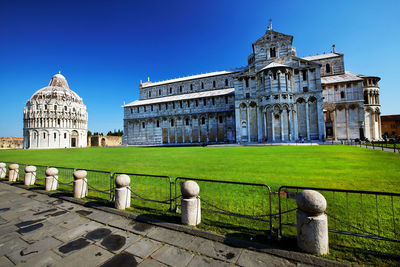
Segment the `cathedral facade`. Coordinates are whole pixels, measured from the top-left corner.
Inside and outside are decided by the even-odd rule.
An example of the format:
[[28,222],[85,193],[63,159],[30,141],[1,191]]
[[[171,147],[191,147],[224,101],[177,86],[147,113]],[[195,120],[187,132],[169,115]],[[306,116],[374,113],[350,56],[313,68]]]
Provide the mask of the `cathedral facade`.
[[252,52],[248,58],[248,65],[243,68],[197,75],[157,82],[148,81],[139,85],[140,99],[124,105],[124,128],[123,145],[163,145],[207,143],[233,143],[294,142],[298,140],[323,140],[327,138],[338,140],[347,140],[364,137],[374,140],[381,139],[379,115],[380,111],[378,77],[358,75],[344,70],[343,54],[335,52],[303,58],[297,57],[295,47],[292,46],[293,36],[273,31],[271,24],[266,33],[252,45]]

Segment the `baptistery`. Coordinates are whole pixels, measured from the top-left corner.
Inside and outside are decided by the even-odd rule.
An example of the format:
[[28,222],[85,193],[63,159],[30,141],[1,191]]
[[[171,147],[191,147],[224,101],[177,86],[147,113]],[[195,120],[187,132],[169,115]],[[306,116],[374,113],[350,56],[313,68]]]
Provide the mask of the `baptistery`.
[[69,87],[66,78],[58,72],[51,79],[49,85],[35,92],[27,102],[24,111],[24,126],[23,133],[24,137],[23,144],[24,149],[62,148],[83,147],[87,147],[87,131],[88,115],[82,99],[73,91]]

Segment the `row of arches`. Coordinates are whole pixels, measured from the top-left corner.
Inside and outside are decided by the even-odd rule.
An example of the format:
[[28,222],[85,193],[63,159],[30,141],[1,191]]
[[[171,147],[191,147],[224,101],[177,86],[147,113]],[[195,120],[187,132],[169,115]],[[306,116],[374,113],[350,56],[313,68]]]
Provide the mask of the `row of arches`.
[[80,131],[74,130],[70,131],[60,130],[48,130],[43,129],[37,130],[27,130],[24,135],[24,149],[49,148],[59,148],[82,147],[86,147],[87,143],[86,137],[87,135],[86,131]]

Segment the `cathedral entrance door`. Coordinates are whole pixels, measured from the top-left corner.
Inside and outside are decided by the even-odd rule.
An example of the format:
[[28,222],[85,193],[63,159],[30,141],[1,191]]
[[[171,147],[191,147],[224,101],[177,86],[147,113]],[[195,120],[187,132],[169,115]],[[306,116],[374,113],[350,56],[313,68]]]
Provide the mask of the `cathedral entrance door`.
[[76,138],[71,138],[71,147],[76,147]]
[[72,131],[71,136],[71,147],[77,147],[78,145],[78,138],[79,136],[77,131]]

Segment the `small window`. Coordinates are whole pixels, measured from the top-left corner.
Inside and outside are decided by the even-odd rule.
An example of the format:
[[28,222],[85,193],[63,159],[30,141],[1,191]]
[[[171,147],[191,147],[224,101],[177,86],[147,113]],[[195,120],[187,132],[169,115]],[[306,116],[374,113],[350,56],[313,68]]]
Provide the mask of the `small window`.
[[216,99],[212,98],[212,105],[215,105],[215,100]]
[[225,95],[225,104],[228,104],[228,100],[229,100],[227,95],[226,97]]
[[60,125],[60,119],[57,120],[58,125]]
[[55,111],[57,111],[57,105],[55,105],[54,108]]
[[206,106],[207,100],[205,99],[203,99],[203,105]]
[[139,107],[137,107],[137,113],[141,112],[140,111]]
[[169,93],[172,94],[172,88],[170,86],[169,91]]
[[223,123],[223,117],[221,116],[219,116],[219,123]]
[[274,48],[270,48],[270,57],[272,58],[276,57],[276,49]]
[[205,83],[201,82],[201,89],[204,89],[204,84]]
[[146,106],[143,106],[144,112],[146,112]]
[[307,81],[307,70],[302,70],[303,81]]
[[182,110],[183,106],[182,101],[178,102],[180,103],[180,107]]
[[54,134],[54,138],[56,141],[56,136],[57,136],[55,132]]
[[165,109],[168,110],[168,103],[165,104]]
[[67,134],[65,132],[64,134],[64,139],[68,138],[67,137]]
[[250,93],[246,93],[246,99],[249,99],[250,97]]
[[133,108],[130,108],[130,112],[132,115],[133,111]]
[[334,85],[334,89],[337,90],[338,89],[338,85]]
[[273,79],[276,80],[277,78],[277,74],[274,70],[273,75]]
[[149,97],[151,97],[151,91],[149,91],[148,94]]
[[346,85],[347,88],[351,88],[351,84],[349,83],[347,84]]
[[159,96],[161,96],[161,90],[160,88],[158,92]]
[[187,105],[190,109],[190,101],[188,99],[187,104]]
[[342,91],[340,93],[342,99],[345,98],[345,93],[346,92]]
[[47,105],[44,105],[45,110],[47,110]]
[[193,84],[190,84],[190,89],[192,92],[193,88]]
[[245,78],[245,85],[247,89],[249,86],[249,82],[248,78]]
[[158,104],[158,109],[160,112],[161,108],[161,104]]
[[198,107],[198,100],[195,101],[195,106]]
[[185,122],[186,126],[190,125],[189,124],[189,119],[187,118],[186,117]]
[[43,137],[45,140],[46,136],[46,133],[43,133]]
[[308,87],[306,86],[304,87],[303,88],[303,92],[308,92]]
[[153,105],[151,105],[151,111],[153,111]]
[[172,128],[174,125],[174,120],[172,118],[170,123],[171,125]]
[[205,123],[205,117],[202,117],[202,119],[201,124],[204,125]]
[[225,79],[225,86],[228,86],[228,79]]
[[156,123],[156,127],[159,128],[159,120],[157,120]]
[[171,103],[173,104],[173,109],[175,109],[175,102]]
[[145,128],[145,122],[142,122],[142,128]]
[[182,93],[182,87],[181,85],[179,89],[180,93]]
[[217,87],[216,86],[216,81],[213,81],[213,88]]
[[331,71],[331,69],[330,64],[326,64],[326,68],[325,72],[328,73],[332,72]]
[[64,106],[64,110],[66,111],[67,110],[67,106]]

